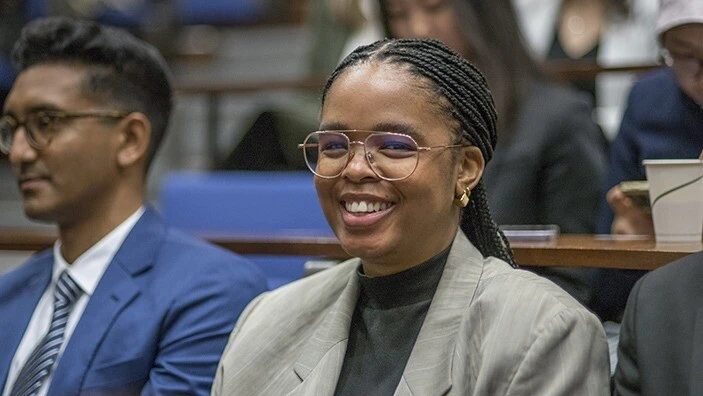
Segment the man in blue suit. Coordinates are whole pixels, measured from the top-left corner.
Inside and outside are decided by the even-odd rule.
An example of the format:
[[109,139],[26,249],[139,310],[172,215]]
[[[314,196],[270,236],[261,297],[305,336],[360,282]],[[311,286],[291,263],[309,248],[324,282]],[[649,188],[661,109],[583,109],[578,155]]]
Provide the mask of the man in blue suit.
[[24,211],[29,218],[58,224],[59,238],[52,249],[38,254],[18,269],[0,278],[0,392],[4,395],[54,395],[209,394],[216,367],[235,321],[247,303],[267,287],[263,275],[246,260],[168,228],[154,210],[144,203],[146,172],[164,135],[172,105],[172,94],[165,62],[155,49],[123,31],[86,22],[50,17],[27,24],[12,53],[19,74],[6,101],[0,121],[0,150],[8,154],[23,198]]

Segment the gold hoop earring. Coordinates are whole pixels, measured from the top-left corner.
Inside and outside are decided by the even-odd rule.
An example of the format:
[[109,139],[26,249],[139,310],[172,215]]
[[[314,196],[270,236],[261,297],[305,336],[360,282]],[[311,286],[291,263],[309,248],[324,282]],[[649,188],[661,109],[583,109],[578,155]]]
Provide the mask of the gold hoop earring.
[[463,192],[463,194],[459,197],[455,197],[454,202],[454,204],[458,207],[463,208],[467,206],[469,202],[471,193],[470,187],[466,187]]

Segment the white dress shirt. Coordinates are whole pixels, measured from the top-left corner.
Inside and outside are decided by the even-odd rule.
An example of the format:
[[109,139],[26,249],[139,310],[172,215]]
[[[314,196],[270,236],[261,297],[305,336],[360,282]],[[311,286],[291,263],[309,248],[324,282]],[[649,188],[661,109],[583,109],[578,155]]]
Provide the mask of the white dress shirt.
[[[144,207],[140,207],[136,212],[80,256],[71,264],[67,263],[60,253],[61,242],[57,241],[53,246],[54,256],[54,262],[51,282],[36,306],[28,326],[18,347],[13,358],[3,392],[4,396],[9,395],[20,371],[32,352],[48,332],[53,315],[54,293],[55,285],[62,272],[66,270],[83,292],[76,301],[68,317],[65,329],[64,339],[54,366],[55,368],[90,298],[109,264],[127,236],[144,212]],[[53,369],[49,376],[42,385],[36,396],[46,396],[53,374]]]

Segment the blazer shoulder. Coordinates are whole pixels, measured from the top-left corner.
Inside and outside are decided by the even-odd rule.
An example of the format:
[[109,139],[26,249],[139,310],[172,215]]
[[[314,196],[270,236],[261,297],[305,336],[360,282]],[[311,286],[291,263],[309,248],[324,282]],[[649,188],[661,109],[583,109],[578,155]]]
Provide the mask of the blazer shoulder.
[[46,249],[46,250],[33,254],[28,260],[17,267],[0,276],[0,291],[8,290],[7,288],[15,285],[24,286],[28,280],[38,273],[44,271],[50,271],[53,266],[53,249]]
[[302,347],[330,312],[347,285],[356,268],[357,260],[351,260],[334,267],[263,294],[252,301],[243,312],[230,336],[230,340],[222,359],[222,364],[229,370],[240,371],[243,366],[272,365],[283,365],[295,360],[300,353]]
[[[595,316],[555,284],[532,273],[489,261],[485,266],[484,276],[480,279],[476,294],[463,320],[466,331],[462,336],[470,354],[489,357],[488,362],[500,362],[499,366],[507,370],[501,372],[501,377],[512,385],[534,381],[543,381],[546,387],[550,382],[553,374],[557,376],[575,369],[597,372],[600,379],[607,378],[607,344],[603,327]],[[565,379],[573,379],[577,377],[566,375]],[[479,345],[475,351],[470,345]],[[563,364],[574,367],[568,369]],[[546,394],[551,392],[536,392]]]
[[302,311],[308,312],[325,310],[334,303],[353,275],[359,263],[359,259],[350,259],[333,267],[283,286],[268,293],[262,298],[257,307],[257,311],[274,311],[281,315],[297,316]]
[[477,291],[477,300],[483,303],[496,304],[522,311],[527,314],[555,316],[564,311],[572,310],[581,311],[590,314],[582,305],[561,288],[547,279],[525,270],[512,268],[501,260],[490,258],[484,266],[484,274],[481,279]]
[[684,257],[657,269],[647,274],[638,281],[637,293],[638,299],[653,303],[651,304],[639,304],[640,306],[655,305],[660,307],[668,302],[701,301],[703,294],[700,285],[703,280],[703,252],[699,252]]
[[210,268],[225,265],[235,266],[243,270],[248,270],[256,272],[260,272],[258,268],[247,259],[235,253],[222,248],[173,228],[167,228],[166,235],[158,256],[160,260],[168,257],[171,265],[181,266],[193,268],[193,262],[196,262],[198,271],[203,271],[203,266]]
[[207,287],[212,293],[218,292],[232,297],[250,299],[268,289],[266,278],[261,269],[241,256],[172,228],[167,228],[163,240],[153,253],[152,271],[153,288],[157,284],[170,289],[173,293],[181,294]]

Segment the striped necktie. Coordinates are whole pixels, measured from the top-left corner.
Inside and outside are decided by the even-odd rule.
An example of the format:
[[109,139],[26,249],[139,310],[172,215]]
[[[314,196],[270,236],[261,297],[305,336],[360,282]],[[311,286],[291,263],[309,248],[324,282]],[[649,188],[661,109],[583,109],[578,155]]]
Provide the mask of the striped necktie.
[[21,370],[13,386],[10,396],[27,396],[36,395],[45,380],[49,377],[62,345],[68,316],[75,302],[82,292],[80,288],[65,270],[58,279],[54,293],[54,313],[48,333],[39,343],[30,356]]

